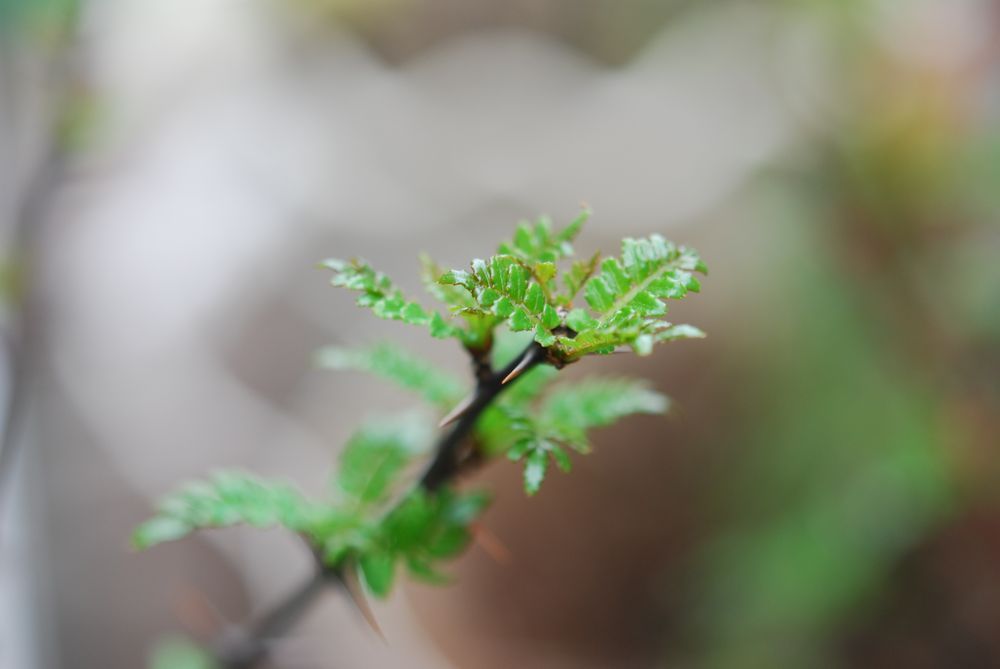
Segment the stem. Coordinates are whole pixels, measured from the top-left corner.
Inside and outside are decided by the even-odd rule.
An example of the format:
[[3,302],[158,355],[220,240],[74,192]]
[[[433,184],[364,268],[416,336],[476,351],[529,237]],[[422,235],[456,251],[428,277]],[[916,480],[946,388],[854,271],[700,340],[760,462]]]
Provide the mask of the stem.
[[[312,576],[271,609],[265,612],[257,621],[242,629],[231,630],[216,643],[214,655],[220,669],[250,669],[269,655],[269,642],[288,631],[308,610],[327,585],[343,585],[348,596],[354,597],[342,578],[343,566],[331,567],[324,565],[317,554],[318,568]],[[473,364],[477,382],[472,401],[453,427],[441,437],[435,448],[435,456],[416,485],[430,492],[436,491],[459,476],[477,458],[463,458],[460,449],[485,409],[506,389],[515,383],[516,379],[506,384],[502,381],[519,365],[527,359],[529,369],[545,361],[545,349],[533,341],[527,348],[502,370],[494,372],[482,358],[474,357]]]
[[439,442],[435,450],[436,455],[420,480],[419,485],[432,493],[460,473],[458,449],[472,430],[481,414],[497,396],[513,383],[503,384],[503,380],[525,359],[529,360],[529,368],[541,363],[544,359],[545,350],[533,341],[525,350],[503,369],[488,376],[481,377],[476,387],[472,402],[454,426]]
[[308,610],[327,584],[333,580],[331,575],[320,569],[273,608],[267,612],[247,630],[235,629],[223,635],[217,644],[215,653],[219,666],[225,669],[249,669],[266,657],[269,651],[268,645],[270,641],[288,631]]

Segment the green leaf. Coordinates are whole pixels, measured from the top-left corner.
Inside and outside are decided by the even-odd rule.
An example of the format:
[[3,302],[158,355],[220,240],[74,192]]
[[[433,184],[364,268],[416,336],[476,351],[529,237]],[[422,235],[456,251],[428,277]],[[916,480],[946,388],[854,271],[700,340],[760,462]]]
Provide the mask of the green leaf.
[[538,283],[531,283],[526,295],[525,304],[529,312],[538,316],[546,305],[545,298],[543,291]]
[[406,559],[407,568],[410,574],[417,579],[433,585],[447,585],[450,581],[448,576],[439,572],[432,567],[429,561],[416,557],[411,556]]
[[450,284],[462,286],[473,299],[476,305],[462,309],[462,314],[474,314],[483,319],[493,319],[493,325],[505,320],[513,331],[526,331],[534,329],[544,322],[543,329],[550,330],[560,324],[557,314],[554,319],[545,310],[553,308],[546,303],[547,289],[532,272],[530,265],[512,255],[498,255],[486,260],[474,260],[469,272],[454,270],[443,275],[440,280]]
[[[649,354],[655,342],[671,340],[670,324],[660,319],[667,313],[665,300],[682,298],[689,292],[696,292],[701,287],[691,272],[705,271],[705,265],[693,250],[676,246],[659,235],[653,235],[646,239],[623,239],[621,258],[609,258],[603,261],[600,272],[584,280],[583,287],[586,303],[596,315],[592,316],[583,310],[573,310],[567,318],[567,325],[576,333],[576,337],[560,337],[558,350],[564,362],[570,362],[588,354],[613,352],[618,346],[628,345],[641,355]],[[571,292],[579,288],[579,280],[586,272],[586,268],[579,266],[567,285]]]
[[557,265],[553,262],[539,262],[534,265],[534,274],[539,283],[546,286],[556,275],[558,270]]
[[134,532],[132,536],[132,544],[135,548],[143,550],[157,544],[178,539],[190,533],[194,528],[184,520],[168,516],[157,516],[141,524]]
[[464,551],[471,539],[469,532],[465,527],[456,525],[445,527],[426,545],[426,552],[432,557],[440,559],[453,557]]
[[[686,336],[684,329],[676,330],[662,318],[667,314],[666,301],[700,290],[700,284],[692,273],[708,271],[694,250],[677,246],[657,234],[643,239],[624,238],[621,257],[604,259],[598,272],[598,254],[585,262],[575,262],[563,278],[567,291],[557,294],[558,261],[572,254],[570,243],[586,218],[586,212],[565,230],[555,234],[548,219],[541,219],[533,225],[521,223],[512,241],[500,245],[498,254],[486,260],[474,259],[468,271],[458,270],[442,273],[440,283],[464,289],[462,314],[490,320],[489,328],[504,320],[513,332],[533,331],[535,340],[549,351],[548,359],[559,367],[591,354],[608,354],[626,345],[642,356],[651,353],[654,344]],[[572,303],[582,289],[589,311]]]
[[585,453],[589,448],[586,437],[587,430],[610,425],[623,417],[633,414],[662,414],[669,408],[669,401],[665,396],[649,388],[647,382],[628,379],[614,379],[592,378],[569,385],[557,386],[546,398],[540,410],[538,420],[552,437],[566,442],[577,450]]
[[456,556],[466,548],[471,540],[470,526],[481,514],[489,502],[489,497],[481,493],[460,494],[446,487],[433,494],[419,488],[413,491],[391,512],[386,516],[377,529],[377,554],[388,554],[405,560],[412,573],[433,580],[441,578],[433,568],[433,563]]
[[[374,315],[383,319],[401,321],[409,324],[428,327],[432,335],[438,338],[455,337],[465,341],[471,338],[471,334],[460,328],[450,327],[439,314],[426,311],[419,303],[408,300],[387,275],[373,269],[366,261],[359,259],[348,261],[336,259],[327,259],[320,264],[333,272],[332,285],[361,293],[356,302],[358,306],[370,309]],[[457,293],[443,289],[437,294],[447,300]]]
[[336,480],[337,487],[362,507],[374,505],[386,501],[398,476],[414,456],[426,450],[429,442],[430,432],[426,423],[416,414],[393,420],[384,419],[369,422],[350,438],[340,458],[340,467]]
[[540,323],[535,327],[534,340],[544,347],[549,347],[555,344],[558,337],[548,330],[546,330],[543,324]]
[[421,489],[416,489],[407,496],[389,515],[382,523],[382,531],[385,536],[385,543],[397,552],[411,553],[427,544],[437,525],[440,521],[439,516],[441,512],[438,499],[427,494]]
[[232,526],[238,524],[248,524],[260,527],[282,525],[294,531],[306,531],[316,516],[317,507],[304,498],[296,489],[284,483],[268,482],[242,472],[219,472],[210,481],[191,483],[162,500],[158,513],[135,530],[132,539],[133,545],[140,549],[183,537],[194,529]]
[[490,504],[491,498],[489,494],[481,491],[475,491],[459,494],[449,493],[445,499],[443,518],[449,523],[456,524],[466,527],[478,519]]
[[218,666],[212,656],[200,647],[186,640],[179,638],[169,638],[157,644],[150,660],[150,669],[217,669]]
[[360,573],[367,589],[376,597],[383,598],[387,596],[391,590],[394,578],[395,568],[395,558],[390,554],[382,552],[373,552],[360,557],[358,563]]
[[[533,325],[532,319],[524,309],[519,308],[512,311],[509,322],[512,330],[516,332],[526,331],[532,329]],[[542,327],[540,322],[537,327]]]
[[563,279],[567,291],[559,298],[560,305],[567,307],[571,306],[574,299],[579,291],[583,286],[596,271],[600,260],[600,252],[594,254],[586,261],[574,261],[569,270]]
[[655,337],[657,341],[667,341],[679,339],[694,338],[703,338],[706,336],[704,332],[694,326],[686,324],[678,324],[662,329],[656,333]]
[[371,526],[371,522],[356,512],[328,506],[318,516],[304,532],[318,548],[325,564],[335,568],[351,555],[361,554],[371,549],[375,542],[376,535]]
[[565,473],[571,470],[573,463],[561,443],[581,453],[589,452],[588,430],[609,425],[622,417],[637,413],[662,413],[667,409],[668,401],[664,396],[650,389],[644,382],[626,379],[608,379],[593,378],[553,388],[536,412],[525,406],[516,409],[508,407],[495,407],[496,412],[506,417],[506,422],[490,426],[490,430],[504,430],[501,437],[490,435],[490,452],[504,452],[511,461],[524,461],[525,490],[530,494],[537,492],[545,475],[550,457]]
[[[520,438],[531,432],[531,427],[526,421],[528,407],[544,390],[559,372],[549,365],[539,365],[521,376],[481,415],[475,426],[475,437],[482,451],[488,455],[507,453],[511,446]],[[532,342],[533,337],[526,333],[512,333],[504,331],[498,335],[494,349],[493,368],[504,368]]]
[[528,495],[533,495],[537,493],[545,477],[548,466],[549,460],[548,454],[543,450],[532,450],[526,460],[524,471],[524,486],[525,490]]
[[459,288],[453,277],[446,280],[445,275],[449,274],[431,258],[424,253],[420,256],[421,266],[421,279],[426,290],[434,297],[443,303],[455,309],[475,306],[473,301],[466,291]]
[[[529,265],[540,263],[553,263],[558,260],[573,255],[571,243],[579,233],[590,214],[589,210],[585,209],[570,224],[560,231],[553,232],[551,219],[544,216],[538,218],[534,224],[523,222],[518,224],[514,237],[511,241],[502,243],[498,248],[498,254],[514,256]],[[542,282],[547,281],[539,277]]]
[[598,323],[586,310],[578,308],[570,311],[567,317],[567,326],[575,332],[583,332],[588,330],[592,330],[598,326]]
[[463,395],[463,385],[449,374],[439,370],[433,365],[391,344],[379,344],[366,349],[350,349],[333,346],[321,349],[317,355],[317,361],[320,366],[331,369],[366,371],[391,381],[406,389],[415,391],[430,403],[444,410],[449,410]]
[[556,235],[557,240],[563,242],[568,242],[573,241],[582,229],[583,226],[587,221],[592,213],[589,207],[584,206],[581,211],[573,221],[565,228]]
[[455,326],[444,319],[440,314],[436,312],[432,314],[429,324],[429,331],[432,337],[439,339],[456,338],[465,341],[468,335],[462,329]]
[[516,442],[507,452],[507,457],[512,461],[518,461],[522,459],[534,449],[535,441],[532,437],[525,437]]
[[571,471],[572,467],[572,462],[567,452],[557,445],[555,444],[551,444],[549,449],[552,456],[557,465],[562,471],[567,473]]
[[579,232],[589,213],[586,209],[569,226],[558,232],[553,232],[551,221],[543,216],[533,224],[521,222],[513,239],[500,245],[497,254],[488,260],[474,259],[469,271],[453,270],[440,274],[439,281],[442,285],[465,288],[466,295],[461,298],[451,298],[454,304],[462,303],[459,313],[477,316],[482,319],[494,318],[492,325],[504,320],[513,331],[536,330],[536,340],[552,345],[556,343],[551,331],[561,325],[561,320],[554,307],[559,303],[551,296],[555,288],[555,280],[558,272],[557,261],[573,254],[570,243]]

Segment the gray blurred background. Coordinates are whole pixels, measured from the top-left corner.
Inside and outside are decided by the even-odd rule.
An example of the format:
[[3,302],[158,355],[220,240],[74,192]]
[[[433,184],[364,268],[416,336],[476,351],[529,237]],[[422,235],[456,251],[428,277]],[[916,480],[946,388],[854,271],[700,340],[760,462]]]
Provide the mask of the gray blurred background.
[[324,256],[364,256],[416,295],[419,250],[452,268],[491,252],[518,220],[546,212],[565,224],[585,200],[596,212],[576,248],[614,253],[619,237],[657,232],[699,249],[712,270],[701,294],[674,307],[674,321],[696,323],[710,338],[673,344],[646,360],[615,355],[565,372],[645,375],[676,402],[671,417],[635,418],[598,436],[596,452],[527,501],[514,466],[500,462],[476,477],[497,499],[484,521],[514,555],[504,566],[474,548],[454,566],[455,584],[442,589],[409,584],[375,609],[389,642],[381,642],[341,599],[329,596],[274,654],[279,667],[1000,667],[1000,230],[1000,4],[993,0],[629,1],[522,0],[0,0],[0,275],[3,294],[5,433],[0,538],[0,667],[143,667],[155,645],[173,634],[203,641],[277,600],[309,572],[309,555],[281,532],[218,531],[136,555],[126,539],[163,493],[214,468],[239,467],[320,493],[342,443],[365,413],[407,408],[413,400],[363,376],[314,370],[311,353],[321,345],[393,339],[460,373],[467,364],[457,347],[358,311],[314,266]]

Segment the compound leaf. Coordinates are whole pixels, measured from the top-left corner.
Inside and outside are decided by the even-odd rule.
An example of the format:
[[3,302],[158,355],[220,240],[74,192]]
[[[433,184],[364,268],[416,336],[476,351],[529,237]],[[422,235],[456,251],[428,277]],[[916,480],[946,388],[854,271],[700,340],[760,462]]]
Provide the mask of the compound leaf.
[[[642,239],[623,239],[621,257],[604,259],[600,271],[583,282],[584,297],[593,314],[579,308],[567,315],[567,323],[576,336],[559,336],[558,342],[564,362],[570,362],[588,354],[610,353],[622,345],[629,345],[640,355],[648,354],[656,342],[701,335],[700,331],[673,326],[661,319],[667,312],[665,300],[682,298],[689,292],[699,292],[700,285],[693,272],[707,273],[707,269],[694,250],[676,246],[658,234]],[[580,288],[575,278],[570,280],[569,287],[573,290]],[[579,268],[576,275],[583,276],[586,268]]]
[[416,392],[433,405],[447,411],[463,396],[462,384],[455,378],[422,359],[394,345],[384,343],[363,349],[352,349],[334,346],[323,348],[317,354],[317,361],[320,366],[331,369],[365,371],[389,380],[406,389]]
[[133,533],[132,542],[136,548],[144,549],[163,542],[181,538],[195,529],[223,527],[246,523],[258,527],[281,525],[296,531],[306,531],[315,514],[315,506],[290,485],[265,481],[243,472],[218,472],[210,481],[192,483],[163,499],[156,515],[139,526]]
[[566,443],[578,451],[585,452],[589,449],[586,434],[588,430],[611,425],[622,417],[638,413],[651,414],[662,414],[669,408],[669,401],[665,396],[651,389],[646,382],[629,379],[590,378],[570,385],[557,386],[545,399],[538,414],[537,422],[542,425],[550,437]]
[[374,505],[384,502],[392,491],[397,478],[414,456],[427,448],[430,434],[427,424],[415,414],[396,420],[374,420],[365,425],[350,438],[340,458],[340,466],[336,479],[336,487],[361,507]]
[[361,259],[346,261],[338,259],[326,259],[320,265],[332,271],[333,275],[330,281],[332,285],[361,293],[356,301],[357,305],[371,310],[373,314],[380,318],[399,321],[418,326],[427,326],[433,337],[440,338],[454,337],[464,340],[465,334],[463,330],[448,323],[438,314],[429,312],[417,302],[406,299],[402,292],[387,275],[374,269],[365,261]]
[[535,449],[530,451],[526,457],[526,462],[524,470],[524,486],[525,490],[528,495],[533,495],[537,493],[545,477],[548,468],[549,458],[548,453],[542,449]]

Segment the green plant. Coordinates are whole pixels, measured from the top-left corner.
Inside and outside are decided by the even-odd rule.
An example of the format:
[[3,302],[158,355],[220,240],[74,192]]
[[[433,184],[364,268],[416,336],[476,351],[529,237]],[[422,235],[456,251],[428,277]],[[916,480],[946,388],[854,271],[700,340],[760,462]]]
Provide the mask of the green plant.
[[[433,337],[457,340],[472,358],[475,384],[467,395],[464,382],[388,343],[361,349],[327,348],[318,353],[318,363],[331,369],[367,371],[415,392],[443,415],[439,427],[451,426],[435,441],[434,430],[419,413],[365,423],[346,443],[326,499],[309,499],[292,486],[236,472],[220,473],[206,481],[190,484],[163,501],[157,514],[134,531],[133,544],[142,549],[202,529],[244,524],[260,527],[281,526],[299,535],[316,556],[317,572],[298,592],[235,640],[219,643],[209,656],[175,646],[158,657],[197,658],[207,666],[249,667],[266,654],[266,641],[290,625],[323,583],[341,584],[366,613],[355,575],[368,593],[381,598],[390,592],[400,565],[413,577],[436,583],[446,582],[441,564],[461,553],[475,536],[477,520],[490,500],[483,492],[458,490],[456,477],[486,460],[500,456],[523,462],[524,489],[530,495],[537,493],[553,461],[563,472],[572,469],[571,452],[589,452],[588,432],[634,413],[663,413],[668,400],[640,380],[593,378],[566,385],[552,384],[556,371],[589,355],[609,354],[625,347],[646,356],[657,342],[704,336],[696,327],[666,323],[667,301],[700,289],[694,274],[708,271],[693,249],[676,246],[658,235],[623,240],[621,256],[572,261],[572,243],[590,214],[585,210],[569,226],[556,231],[547,218],[519,225],[513,239],[500,245],[493,257],[473,260],[468,269],[445,271],[425,257],[422,270],[427,289],[446,307],[446,316],[404,296],[391,279],[362,260],[327,260],[322,265],[333,272],[332,285],[359,292],[357,303],[379,317],[427,328]],[[414,481],[404,473],[420,460],[430,461]]]

